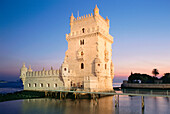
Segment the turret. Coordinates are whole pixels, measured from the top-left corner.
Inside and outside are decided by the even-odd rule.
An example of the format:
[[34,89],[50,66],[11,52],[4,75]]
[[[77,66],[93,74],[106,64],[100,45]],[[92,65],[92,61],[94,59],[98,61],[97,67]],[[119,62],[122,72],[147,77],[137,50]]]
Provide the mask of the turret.
[[23,65],[20,71],[20,75],[22,76],[26,76],[27,69],[25,65],[25,63],[23,63]]
[[93,11],[94,11],[94,16],[99,16],[99,10],[97,6],[98,5],[96,5]]
[[28,72],[32,72],[31,65],[29,65]]
[[62,76],[68,76],[68,65],[66,60],[66,56],[64,60],[64,61],[61,67],[61,70]]
[[73,23],[75,17],[73,16],[73,12],[70,17],[70,27],[72,31],[72,27]]
[[111,21],[107,18],[109,17],[106,17],[106,21],[108,26],[109,26],[109,21]]
[[20,77],[23,82],[23,86],[25,83],[25,81],[27,69],[25,65],[25,63],[23,63],[23,65],[21,69],[20,70]]

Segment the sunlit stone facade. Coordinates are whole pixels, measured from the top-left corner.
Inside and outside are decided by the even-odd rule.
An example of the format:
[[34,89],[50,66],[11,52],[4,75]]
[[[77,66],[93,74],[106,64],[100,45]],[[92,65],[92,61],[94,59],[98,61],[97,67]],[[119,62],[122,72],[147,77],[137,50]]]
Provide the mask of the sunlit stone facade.
[[114,77],[114,68],[111,57],[112,57],[112,49],[113,37],[109,33],[109,18],[104,19],[99,13],[98,7],[96,6],[93,11],[93,14],[90,14],[75,18],[72,13],[70,20],[70,33],[66,35],[66,39],[68,43],[68,50],[66,51],[64,61],[59,70],[55,70],[52,68],[48,71],[44,69],[41,71],[32,71],[31,67],[27,70],[25,63],[21,69],[21,74],[20,78],[23,80],[24,90],[59,90],[77,88],[87,91],[108,91],[113,90],[112,84],[112,80]]

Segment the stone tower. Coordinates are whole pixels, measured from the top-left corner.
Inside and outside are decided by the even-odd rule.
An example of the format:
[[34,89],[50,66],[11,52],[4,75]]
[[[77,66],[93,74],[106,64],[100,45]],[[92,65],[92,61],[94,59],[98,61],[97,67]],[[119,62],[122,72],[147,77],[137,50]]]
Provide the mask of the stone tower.
[[75,18],[72,13],[71,17],[70,18],[70,33],[66,35],[66,39],[68,43],[68,50],[66,51],[65,58],[67,62],[69,70],[74,71],[75,75],[70,76],[71,82],[74,86],[82,86],[86,89],[90,89],[106,91],[109,90],[113,90],[112,84],[112,80],[114,76],[113,64],[111,59],[112,55],[112,48],[113,38],[109,33],[109,26],[110,28],[108,16],[105,20],[99,13],[99,9],[96,4],[96,6],[93,11],[93,13],[79,17]]

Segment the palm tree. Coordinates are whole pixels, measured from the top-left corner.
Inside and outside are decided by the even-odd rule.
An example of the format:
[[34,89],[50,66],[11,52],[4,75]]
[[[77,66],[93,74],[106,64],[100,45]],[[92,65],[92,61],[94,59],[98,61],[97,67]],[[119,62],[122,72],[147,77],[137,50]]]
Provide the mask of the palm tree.
[[152,74],[156,77],[157,74],[158,76],[159,72],[157,69],[153,69]]

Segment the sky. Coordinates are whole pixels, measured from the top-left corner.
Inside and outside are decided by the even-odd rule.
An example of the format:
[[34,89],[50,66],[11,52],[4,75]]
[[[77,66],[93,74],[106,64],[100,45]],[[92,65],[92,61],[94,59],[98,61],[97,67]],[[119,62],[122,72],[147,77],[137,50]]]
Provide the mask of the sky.
[[63,61],[67,47],[67,42],[64,35],[70,33],[69,18],[72,12],[76,18],[79,10],[79,15],[81,16],[92,13],[95,6],[97,4],[100,11],[100,15],[106,18],[107,15],[110,20],[110,33],[114,38],[114,42],[112,46],[112,57],[114,65],[115,74],[116,78],[120,77],[129,76],[131,72],[144,73],[151,75],[154,68],[158,68],[161,77],[165,73],[170,72],[170,0],[14,0],[0,0],[0,80],[14,80],[19,79],[20,68],[22,67],[22,63],[25,62],[27,67],[31,65],[33,70],[42,70],[42,68],[49,69],[52,65],[55,69],[59,68]]

